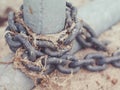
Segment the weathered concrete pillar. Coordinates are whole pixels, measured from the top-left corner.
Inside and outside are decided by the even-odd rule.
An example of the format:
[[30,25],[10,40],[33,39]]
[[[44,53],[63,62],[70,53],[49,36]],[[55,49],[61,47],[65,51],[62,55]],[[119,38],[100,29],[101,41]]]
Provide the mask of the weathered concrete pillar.
[[65,8],[66,4],[65,0],[24,0],[24,18],[25,22],[33,31],[34,32],[38,34],[43,33],[41,34],[56,33],[60,31],[64,28],[65,18]]

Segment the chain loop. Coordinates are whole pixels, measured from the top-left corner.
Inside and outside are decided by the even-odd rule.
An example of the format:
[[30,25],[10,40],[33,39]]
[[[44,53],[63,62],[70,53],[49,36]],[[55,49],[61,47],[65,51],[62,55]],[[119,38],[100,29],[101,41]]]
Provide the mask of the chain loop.
[[[119,61],[115,61],[111,62],[112,65],[118,68],[120,68],[120,57],[117,57],[119,58],[115,59]],[[116,52],[112,55],[115,56],[120,56],[120,52]]]
[[71,68],[67,67],[69,68],[64,67],[64,65],[58,65],[57,68],[58,71],[62,73],[67,74],[77,73],[80,69],[80,67]]
[[87,70],[95,72],[96,71],[101,71],[105,69],[106,69],[106,64],[103,64],[104,60],[105,60],[105,56],[104,56],[101,54],[88,54],[85,58],[85,60],[94,59],[94,63],[90,64],[91,65],[86,65],[85,67]]
[[[49,37],[52,35],[45,35],[47,36],[42,35],[38,35],[32,32],[25,24],[23,18],[23,11],[22,11],[24,7],[22,5],[21,7],[19,15],[16,15],[16,13],[12,12],[9,13],[8,20],[8,25],[9,25],[6,29],[5,39],[8,44],[10,49],[17,54],[18,49],[20,48],[25,49],[22,51],[22,55],[19,58],[22,60],[18,62],[26,69],[31,72],[35,72],[40,73],[42,72],[43,75],[47,75],[51,73],[55,70],[57,69],[60,72],[66,74],[76,73],[77,72],[82,68],[86,69],[93,72],[97,71],[101,71],[105,69],[106,69],[108,64],[111,64],[116,67],[120,68],[120,52],[116,52],[110,57],[106,57],[102,54],[98,53],[91,53],[85,56],[85,58],[81,60],[74,56],[75,55],[68,54],[71,49],[72,43],[76,39],[80,45],[84,48],[93,48],[97,50],[107,51],[105,50],[107,50],[105,45],[99,41],[98,40],[96,35],[94,31],[88,24],[83,21],[78,19],[77,16],[77,9],[70,3],[66,2],[66,17],[64,30],[59,33],[55,35],[53,33],[52,39]],[[38,65],[37,61],[38,61],[42,62],[40,64],[42,65]],[[42,59],[40,58],[45,56],[47,56],[47,58],[44,58]],[[54,38],[54,36],[57,36],[57,40]],[[43,70],[43,68],[41,66],[45,67],[45,70]],[[22,70],[23,68],[17,67],[20,68]],[[44,36],[43,38],[40,36]],[[69,46],[70,48],[66,47]],[[27,58],[27,61],[26,59],[24,58]]]
[[69,65],[70,68],[81,67],[92,64],[93,62],[94,64],[94,60],[92,59],[88,59],[90,60],[80,60],[72,61]]

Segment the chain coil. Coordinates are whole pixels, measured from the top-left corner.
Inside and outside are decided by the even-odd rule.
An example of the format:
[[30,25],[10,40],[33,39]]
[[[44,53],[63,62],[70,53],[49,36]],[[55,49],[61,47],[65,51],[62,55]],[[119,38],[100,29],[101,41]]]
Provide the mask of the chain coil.
[[[81,22],[77,17],[77,9],[71,4],[67,2],[66,3],[66,21],[64,29],[64,30],[67,30],[62,32],[66,32],[60,35],[63,35],[59,37],[57,41],[57,47],[55,43],[49,40],[45,39],[38,39],[33,38],[34,34],[33,36],[30,31],[28,33],[28,28],[23,25],[23,23],[18,22],[17,19],[16,15],[14,12],[10,12],[8,16],[8,26],[6,29],[6,33],[5,37],[10,49],[14,52],[16,53],[19,48],[25,49],[21,57],[22,58],[28,57],[27,58],[30,63],[26,63],[25,61],[21,61],[22,65],[29,71],[36,72],[41,72],[43,68],[36,64],[34,64],[37,60],[39,58],[47,55],[47,60],[46,58],[40,59],[42,63],[42,66],[45,66],[46,70],[42,73],[46,75],[51,73],[55,70],[57,70],[62,73],[67,74],[75,73],[79,71],[81,68],[94,72],[98,71],[102,71],[106,69],[108,64],[110,64],[114,66],[115,67],[120,68],[120,52],[115,52],[111,57],[107,57],[102,54],[98,53],[91,53],[85,56],[85,58],[81,60],[74,56],[75,55],[66,54],[72,49],[70,48],[58,49],[58,46],[64,45],[63,46],[69,45],[73,42],[72,41],[76,39],[83,48],[92,48],[98,50],[106,51],[107,50],[104,44],[103,44],[97,40],[97,37],[93,30],[88,24],[81,20]],[[23,13],[21,13],[17,16],[19,16],[20,20],[23,19],[22,14]],[[21,10],[21,12],[24,8],[22,5]],[[67,35],[67,37],[63,37]]]

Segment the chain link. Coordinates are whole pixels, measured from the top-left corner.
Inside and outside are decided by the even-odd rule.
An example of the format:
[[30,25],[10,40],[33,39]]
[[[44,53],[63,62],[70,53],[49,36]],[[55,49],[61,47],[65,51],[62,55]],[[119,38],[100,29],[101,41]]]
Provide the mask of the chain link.
[[[34,45],[34,39],[27,30],[25,26],[22,24],[14,20],[17,18],[14,12],[10,12],[8,18],[8,22],[9,26],[6,29],[6,36],[5,34],[6,41],[8,44],[11,50],[16,53],[19,48],[21,48],[25,49],[21,57],[23,58],[27,57],[28,61],[31,62],[31,63],[28,63],[28,64],[22,61],[21,62],[24,68],[25,67],[28,71],[37,72],[41,72],[42,70],[42,68],[38,65],[39,66],[32,64],[33,63],[35,63],[37,59],[38,59],[43,56],[47,55],[47,59],[45,60],[41,60],[43,66],[45,66],[46,70],[42,73],[46,75],[51,73],[55,70],[57,70],[62,73],[67,74],[74,73],[78,72],[81,68],[94,72],[97,71],[101,71],[106,69],[108,64],[110,64],[114,66],[115,67],[120,68],[120,52],[116,52],[112,55],[109,57],[107,57],[100,53],[91,53],[85,56],[85,58],[80,60],[81,59],[79,59],[73,55],[67,54],[71,49],[66,47],[63,49],[58,49],[55,44],[52,41],[44,39],[35,39],[36,45]],[[66,31],[65,35],[69,35],[66,38],[61,41],[60,41],[62,37],[64,37],[63,33],[61,38],[58,38],[57,44],[59,44],[57,46],[60,46],[60,44],[64,46],[70,45],[72,42],[72,41],[76,39],[83,48],[92,48],[98,50],[106,51],[107,50],[105,45],[98,41],[96,34],[95,35],[94,31],[88,24],[81,20],[77,19],[77,9],[71,4],[67,2],[66,5],[66,23],[64,29],[67,29],[67,33]],[[23,9],[23,6],[21,6],[21,13]],[[73,28],[71,28],[73,24],[75,24]]]

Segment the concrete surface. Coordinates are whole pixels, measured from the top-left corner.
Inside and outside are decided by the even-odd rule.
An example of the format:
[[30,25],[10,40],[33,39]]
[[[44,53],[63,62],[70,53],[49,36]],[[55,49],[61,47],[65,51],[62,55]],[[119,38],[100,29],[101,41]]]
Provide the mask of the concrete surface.
[[[0,73],[0,90],[30,90],[34,85],[31,79],[30,79],[26,76],[25,75],[25,74],[20,72],[20,71],[13,68],[13,65],[0,65],[0,70],[1,68]],[[11,54],[7,55],[4,59],[3,57],[0,61],[7,61],[5,62],[10,61],[11,61],[11,60],[13,56],[13,54]]]
[[95,0],[91,2],[90,3],[83,6],[84,7],[79,8],[78,13],[78,18],[81,18],[82,19],[90,25],[95,31],[97,35],[101,34],[103,32],[107,29],[111,27],[113,25],[120,21],[120,7],[119,3],[120,5],[120,0],[115,0],[117,1],[111,0]]

